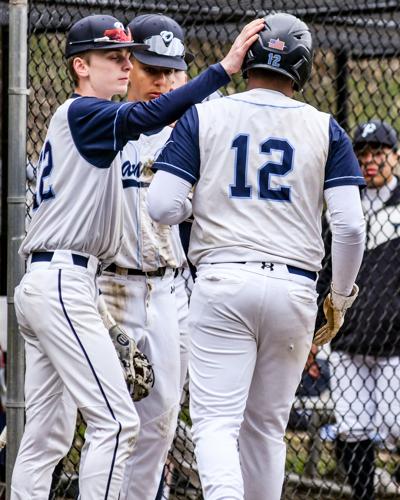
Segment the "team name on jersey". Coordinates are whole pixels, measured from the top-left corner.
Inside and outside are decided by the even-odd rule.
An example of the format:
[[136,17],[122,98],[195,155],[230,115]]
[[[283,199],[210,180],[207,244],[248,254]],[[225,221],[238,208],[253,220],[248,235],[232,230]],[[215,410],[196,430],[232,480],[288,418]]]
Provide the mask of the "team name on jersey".
[[139,178],[141,174],[142,166],[142,162],[140,161],[136,164],[132,163],[128,160],[127,160],[121,165],[122,177],[124,179],[134,177]]

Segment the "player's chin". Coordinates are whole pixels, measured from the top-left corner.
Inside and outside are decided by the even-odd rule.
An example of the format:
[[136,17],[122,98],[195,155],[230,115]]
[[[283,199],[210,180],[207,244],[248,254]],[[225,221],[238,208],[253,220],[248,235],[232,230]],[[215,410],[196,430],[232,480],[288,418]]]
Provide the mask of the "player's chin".
[[121,95],[125,95],[127,93],[128,89],[128,80],[120,80],[116,83],[115,88],[115,94]]

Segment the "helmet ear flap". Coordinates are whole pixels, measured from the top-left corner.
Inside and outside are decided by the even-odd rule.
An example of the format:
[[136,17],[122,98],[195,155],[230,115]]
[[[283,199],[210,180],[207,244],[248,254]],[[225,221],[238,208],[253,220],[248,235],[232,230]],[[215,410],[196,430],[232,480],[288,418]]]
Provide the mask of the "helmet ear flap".
[[[308,64],[308,62],[304,55],[303,55],[299,61],[292,66],[293,70],[293,72],[297,73],[298,77],[298,81],[302,80],[301,79],[301,73],[300,71],[303,66]],[[294,82],[294,89],[297,91],[301,90],[297,82]],[[311,66],[310,68],[310,73],[311,71]]]

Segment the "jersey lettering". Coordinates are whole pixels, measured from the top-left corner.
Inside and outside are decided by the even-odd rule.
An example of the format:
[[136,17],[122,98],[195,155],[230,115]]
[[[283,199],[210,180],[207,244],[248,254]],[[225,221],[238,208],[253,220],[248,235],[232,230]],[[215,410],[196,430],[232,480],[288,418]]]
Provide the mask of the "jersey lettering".
[[122,177],[132,177],[130,176],[140,177],[142,163],[140,162],[136,164],[132,164],[129,160],[126,160],[122,165]]
[[293,147],[285,140],[271,138],[262,143],[260,148],[260,152],[266,154],[271,154],[272,151],[278,151],[282,152],[281,162],[268,162],[259,169],[259,195],[260,199],[266,199],[274,201],[286,201],[290,202],[290,186],[280,186],[276,188],[271,188],[270,185],[271,176],[284,176],[292,170],[293,166]]
[[[294,149],[285,139],[270,138],[260,143],[260,153],[269,155],[274,151],[282,153],[280,161],[268,161],[260,167],[258,174],[258,189],[259,199],[288,202],[291,202],[291,187],[287,186],[271,187],[271,180],[272,176],[285,176],[292,170]],[[248,154],[250,137],[246,134],[240,134],[232,141],[232,149],[236,149],[235,162],[234,168],[235,174],[235,181],[233,185],[230,185],[230,196],[236,198],[251,198],[252,187],[246,184],[246,175],[248,164]]]
[[40,154],[38,165],[38,172],[40,172],[40,177],[38,187],[34,200],[33,209],[37,209],[42,202],[42,201],[50,199],[55,197],[55,194],[51,184],[47,190],[45,190],[45,180],[50,177],[53,166],[52,150],[51,145],[48,140],[44,145]]
[[232,143],[232,149],[236,149],[235,164],[235,183],[230,186],[230,196],[238,198],[251,198],[251,186],[246,185],[246,174],[248,159],[248,154],[249,136],[245,134],[241,134],[236,137]]

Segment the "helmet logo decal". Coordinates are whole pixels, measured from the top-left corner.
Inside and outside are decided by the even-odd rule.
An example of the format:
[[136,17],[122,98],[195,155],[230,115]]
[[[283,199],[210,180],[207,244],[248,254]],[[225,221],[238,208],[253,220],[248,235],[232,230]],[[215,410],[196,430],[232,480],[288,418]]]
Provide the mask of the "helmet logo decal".
[[174,35],[172,32],[163,30],[160,34],[160,35],[166,45],[168,46],[170,42],[171,42],[174,37]]
[[364,125],[362,135],[363,138],[367,137],[369,134],[374,133],[377,128],[376,124],[374,123],[368,123]]
[[278,39],[270,39],[269,44],[268,42],[268,47],[273,49],[283,51],[285,48],[285,42]]
[[280,66],[281,59],[281,55],[272,53],[269,53],[268,55],[268,59],[267,64],[273,67],[279,68]]
[[123,24],[120,22],[116,22],[114,23],[114,27],[113,29],[109,29],[104,31],[104,39],[108,38],[108,40],[101,40],[101,41],[124,42],[129,42],[133,39],[132,38],[131,34],[128,28],[125,31]]

